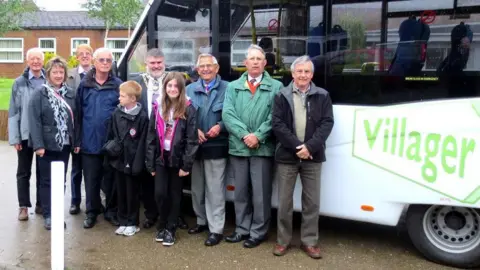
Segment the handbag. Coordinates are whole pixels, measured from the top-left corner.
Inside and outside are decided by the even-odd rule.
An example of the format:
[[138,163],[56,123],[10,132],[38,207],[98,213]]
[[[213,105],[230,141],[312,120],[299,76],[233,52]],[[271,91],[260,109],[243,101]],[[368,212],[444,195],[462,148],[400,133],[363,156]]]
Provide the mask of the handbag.
[[110,157],[119,157],[123,152],[123,146],[122,146],[124,138],[126,137],[126,135],[119,141],[115,138],[107,141],[103,147],[103,151]]

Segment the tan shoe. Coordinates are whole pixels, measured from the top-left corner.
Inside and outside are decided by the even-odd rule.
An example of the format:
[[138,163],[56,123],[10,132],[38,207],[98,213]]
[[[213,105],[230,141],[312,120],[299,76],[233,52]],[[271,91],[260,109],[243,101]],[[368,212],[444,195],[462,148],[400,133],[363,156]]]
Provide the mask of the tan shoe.
[[319,247],[315,246],[308,246],[302,245],[301,248],[308,256],[314,259],[321,259],[322,257],[322,255]]
[[26,207],[20,207],[19,209],[18,220],[23,221],[27,221],[28,219],[28,208]]

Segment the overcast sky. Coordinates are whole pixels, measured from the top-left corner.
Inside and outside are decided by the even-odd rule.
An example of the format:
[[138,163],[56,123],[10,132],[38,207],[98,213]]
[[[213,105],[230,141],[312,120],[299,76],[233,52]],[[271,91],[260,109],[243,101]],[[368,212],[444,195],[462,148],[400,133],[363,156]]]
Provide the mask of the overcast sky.
[[77,10],[81,10],[81,4],[85,2],[85,0],[35,0],[37,6],[46,10],[57,11],[66,11]]

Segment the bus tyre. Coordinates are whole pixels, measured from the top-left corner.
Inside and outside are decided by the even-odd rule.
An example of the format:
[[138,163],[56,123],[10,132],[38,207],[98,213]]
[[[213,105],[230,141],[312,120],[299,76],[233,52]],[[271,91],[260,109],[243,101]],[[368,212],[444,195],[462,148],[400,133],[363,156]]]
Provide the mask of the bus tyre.
[[463,268],[475,268],[480,266],[480,235],[479,231],[480,221],[480,216],[474,209],[470,208],[450,206],[428,205],[411,205],[407,211],[406,224],[409,236],[415,247],[428,259],[434,262],[446,265]]

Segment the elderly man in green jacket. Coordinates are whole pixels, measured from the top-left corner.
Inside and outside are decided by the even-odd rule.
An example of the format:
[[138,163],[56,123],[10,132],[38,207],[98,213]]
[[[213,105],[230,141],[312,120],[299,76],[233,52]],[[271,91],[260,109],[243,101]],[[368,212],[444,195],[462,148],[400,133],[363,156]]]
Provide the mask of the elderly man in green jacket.
[[237,80],[230,83],[227,89],[222,113],[224,124],[229,132],[229,151],[231,167],[234,177],[235,190],[234,199],[236,218],[236,231],[225,239],[229,242],[234,243],[246,240],[243,245],[247,248],[255,247],[265,240],[269,228],[271,213],[272,171],[274,148],[274,140],[271,129],[272,109],[272,104],[275,96],[283,86],[280,82],[275,80],[264,70],[266,63],[265,53],[262,48],[256,45],[252,45],[248,48],[245,63],[247,71]]

